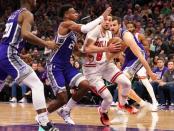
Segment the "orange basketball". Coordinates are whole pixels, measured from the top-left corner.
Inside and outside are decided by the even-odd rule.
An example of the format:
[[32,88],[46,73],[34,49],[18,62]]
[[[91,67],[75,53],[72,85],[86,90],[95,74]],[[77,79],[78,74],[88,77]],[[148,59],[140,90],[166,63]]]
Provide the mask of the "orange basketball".
[[112,43],[116,44],[116,48],[118,45],[118,50],[117,50],[113,52],[108,52],[106,53],[108,61],[109,60],[110,61],[114,59],[115,58],[119,57],[119,55],[120,55],[123,50],[124,52],[125,47],[126,47],[123,41],[121,41],[123,40],[118,37],[113,37],[115,38],[112,38],[109,40],[107,46],[108,44],[108,46]]
[[123,41],[121,41],[123,40],[118,37],[113,37],[115,38],[111,38],[108,42],[107,44],[108,46],[112,43],[116,44],[116,45],[118,48],[119,49],[114,52],[110,52],[113,53],[117,53],[123,51],[124,51],[125,47],[125,45]]

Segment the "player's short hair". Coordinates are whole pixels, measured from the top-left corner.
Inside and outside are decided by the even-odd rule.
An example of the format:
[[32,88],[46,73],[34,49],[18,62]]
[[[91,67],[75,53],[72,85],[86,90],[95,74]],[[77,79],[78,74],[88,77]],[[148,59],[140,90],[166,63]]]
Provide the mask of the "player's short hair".
[[123,23],[122,22],[122,19],[121,18],[116,16],[112,16],[112,20],[115,21],[115,19],[118,23],[119,24]]
[[63,18],[66,12],[67,11],[71,8],[72,8],[74,7],[70,4],[66,4],[62,6],[59,13],[59,17]]

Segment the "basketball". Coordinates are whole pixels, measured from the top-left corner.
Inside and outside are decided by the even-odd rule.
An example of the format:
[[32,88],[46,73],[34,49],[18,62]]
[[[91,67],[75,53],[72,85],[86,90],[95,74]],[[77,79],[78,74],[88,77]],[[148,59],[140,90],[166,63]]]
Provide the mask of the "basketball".
[[121,41],[123,40],[118,37],[113,37],[115,38],[111,38],[108,42],[108,47],[111,43],[114,44],[112,43],[116,44],[117,49],[115,51],[111,51],[106,53],[107,59],[109,61],[111,61],[115,58],[119,57],[119,55],[120,55],[123,50],[124,52],[125,46],[125,45],[123,41]]
[[118,53],[124,50],[125,46],[122,40],[123,39],[121,39],[118,37],[113,37],[115,38],[111,38],[108,42],[107,44],[109,47],[109,45],[114,43],[116,45],[117,49],[114,51],[110,51],[110,53]]

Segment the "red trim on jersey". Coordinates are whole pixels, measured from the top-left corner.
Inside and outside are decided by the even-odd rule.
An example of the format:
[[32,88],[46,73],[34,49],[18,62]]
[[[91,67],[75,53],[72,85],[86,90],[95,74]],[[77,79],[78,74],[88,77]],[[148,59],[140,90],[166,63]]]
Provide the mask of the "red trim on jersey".
[[100,94],[108,87],[104,86],[97,92]]
[[112,77],[111,82],[114,83],[118,76],[122,74],[122,72],[118,72]]
[[84,67],[96,67],[96,64],[84,64]]

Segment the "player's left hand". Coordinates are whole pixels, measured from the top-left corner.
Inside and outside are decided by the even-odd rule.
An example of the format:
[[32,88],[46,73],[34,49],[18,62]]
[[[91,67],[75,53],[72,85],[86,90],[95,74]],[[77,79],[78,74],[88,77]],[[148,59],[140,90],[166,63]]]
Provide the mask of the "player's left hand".
[[50,49],[54,50],[58,49],[58,45],[53,41],[46,41],[46,45],[48,49]]
[[152,80],[157,80],[157,75],[151,71],[152,72],[148,73]]

